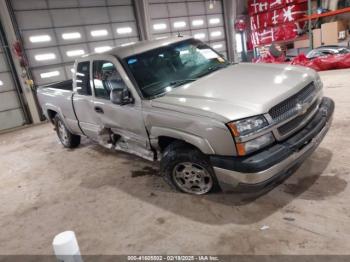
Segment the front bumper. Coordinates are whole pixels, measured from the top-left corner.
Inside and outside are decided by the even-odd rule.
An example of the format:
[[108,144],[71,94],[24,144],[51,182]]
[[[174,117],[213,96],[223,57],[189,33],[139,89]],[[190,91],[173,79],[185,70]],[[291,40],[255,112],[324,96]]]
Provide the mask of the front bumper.
[[329,98],[323,98],[318,110],[311,120],[305,127],[289,138],[253,155],[245,157],[235,157],[213,156],[210,157],[216,176],[223,191],[242,189],[250,188],[263,187],[275,181],[280,180],[289,175],[317,148],[326,134],[330,127],[334,110],[334,102]]

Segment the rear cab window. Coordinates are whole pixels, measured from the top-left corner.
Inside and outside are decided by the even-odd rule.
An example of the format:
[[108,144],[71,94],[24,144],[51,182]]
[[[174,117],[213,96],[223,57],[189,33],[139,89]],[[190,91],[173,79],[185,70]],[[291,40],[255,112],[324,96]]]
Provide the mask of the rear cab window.
[[76,92],[81,95],[91,96],[92,95],[90,83],[90,63],[89,61],[85,61],[83,62],[79,62],[77,65],[76,74],[75,72],[76,78]]

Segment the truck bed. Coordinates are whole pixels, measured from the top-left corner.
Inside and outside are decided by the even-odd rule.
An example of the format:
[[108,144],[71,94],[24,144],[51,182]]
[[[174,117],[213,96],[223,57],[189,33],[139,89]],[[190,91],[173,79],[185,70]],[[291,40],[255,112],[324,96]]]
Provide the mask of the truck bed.
[[68,129],[70,129],[72,133],[77,134],[81,133],[75,114],[72,101],[73,93],[72,80],[67,80],[60,82],[51,84],[39,87],[37,90],[37,95],[44,114],[46,118],[52,120],[52,115],[57,113],[60,117],[64,119]]
[[67,80],[50,84],[38,87],[43,89],[46,88],[52,88],[66,90],[73,91],[73,83],[72,79],[68,80]]

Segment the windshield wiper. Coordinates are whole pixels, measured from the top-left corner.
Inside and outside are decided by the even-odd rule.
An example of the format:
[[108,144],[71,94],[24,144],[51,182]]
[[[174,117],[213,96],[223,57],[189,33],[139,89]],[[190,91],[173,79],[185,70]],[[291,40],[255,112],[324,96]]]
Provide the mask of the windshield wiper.
[[208,68],[201,74],[197,75],[198,78],[205,76],[214,72],[220,69],[226,68],[226,67],[230,65],[229,62],[228,64],[224,64],[213,66],[212,66]]
[[[196,78],[192,79],[185,79],[173,80],[169,82],[167,86],[175,87],[186,83],[189,82],[195,81],[198,79]],[[158,81],[149,84],[141,88],[143,90],[144,90],[159,84],[166,83],[166,81]],[[165,87],[163,86],[159,87],[158,88],[162,89]]]
[[207,69],[207,72],[211,73],[212,72],[216,71],[220,69],[225,68],[229,65],[227,64],[219,64],[221,65],[212,66]]
[[174,80],[169,83],[169,86],[174,87],[185,84],[186,83],[195,81],[199,78],[195,78],[191,79],[184,79]]
[[[149,96],[155,98],[153,97],[158,97],[163,95],[169,91],[165,89],[168,87],[172,87],[171,88],[179,86],[184,84],[190,82],[196,81],[198,79],[180,79],[178,80],[173,80],[169,82],[163,81],[158,81],[147,85],[141,88],[143,91],[144,92],[148,93]],[[157,86],[159,87],[153,88],[157,85],[161,83],[167,83],[167,85]],[[153,91],[151,93],[147,91],[147,90],[152,87],[153,87],[151,91]],[[159,93],[157,92],[162,91],[164,92]]]

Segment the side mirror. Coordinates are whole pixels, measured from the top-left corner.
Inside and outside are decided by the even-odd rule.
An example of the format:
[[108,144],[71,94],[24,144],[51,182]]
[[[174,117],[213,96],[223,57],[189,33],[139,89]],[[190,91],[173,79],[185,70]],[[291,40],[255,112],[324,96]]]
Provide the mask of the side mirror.
[[133,99],[130,94],[129,89],[128,91],[127,87],[119,87],[111,90],[110,95],[110,99],[113,104],[122,105],[133,103]]

